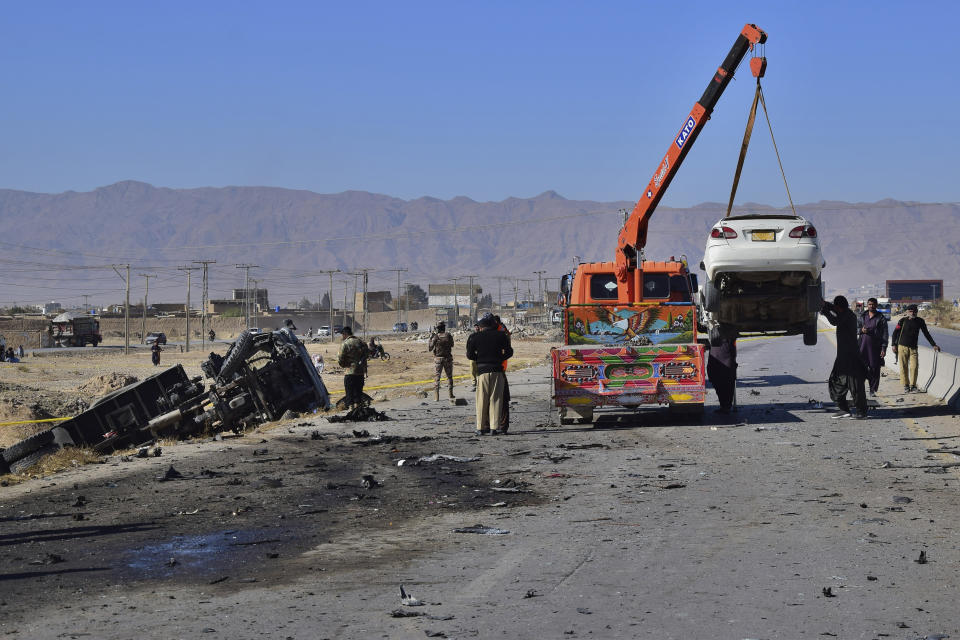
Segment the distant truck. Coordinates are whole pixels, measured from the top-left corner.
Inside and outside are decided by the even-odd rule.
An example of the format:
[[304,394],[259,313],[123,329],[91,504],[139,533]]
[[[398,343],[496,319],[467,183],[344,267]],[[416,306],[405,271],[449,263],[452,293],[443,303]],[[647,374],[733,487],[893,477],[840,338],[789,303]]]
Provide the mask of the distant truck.
[[55,317],[51,322],[48,328],[48,332],[52,344],[63,347],[82,347],[88,344],[96,346],[103,341],[98,320],[91,316],[70,312],[66,312]]

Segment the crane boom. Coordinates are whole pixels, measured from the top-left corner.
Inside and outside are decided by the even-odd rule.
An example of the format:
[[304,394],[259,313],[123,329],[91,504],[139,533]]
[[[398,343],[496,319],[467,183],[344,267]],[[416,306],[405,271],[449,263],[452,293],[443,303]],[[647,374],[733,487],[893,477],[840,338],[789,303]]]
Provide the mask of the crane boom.
[[[693,107],[647,186],[645,192],[638,201],[619,234],[615,262],[615,271],[618,282],[627,283],[630,272],[638,267],[638,256],[646,244],[648,223],[659,202],[709,117],[744,56],[758,44],[766,43],[767,34],[753,24],[746,24],[723,62],[714,75],[700,99]],[[758,58],[751,62],[753,76],[762,77],[765,67],[765,58]]]

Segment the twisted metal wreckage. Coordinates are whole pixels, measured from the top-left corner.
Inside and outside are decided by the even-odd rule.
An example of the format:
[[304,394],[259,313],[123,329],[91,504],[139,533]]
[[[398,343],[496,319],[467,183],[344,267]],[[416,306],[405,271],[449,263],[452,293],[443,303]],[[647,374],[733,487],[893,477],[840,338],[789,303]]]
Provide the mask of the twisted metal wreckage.
[[100,398],[87,410],[49,430],[21,441],[4,450],[0,459],[0,473],[24,470],[46,455],[66,446],[85,446],[103,455],[117,449],[133,447],[162,437],[181,437],[232,430],[235,434],[256,425],[279,419],[288,411],[301,412],[330,408],[329,394],[305,347],[291,330],[286,328],[267,333],[242,332],[223,357],[213,352],[200,366],[205,376],[211,380],[207,392],[201,377],[188,378],[182,366],[178,365]]

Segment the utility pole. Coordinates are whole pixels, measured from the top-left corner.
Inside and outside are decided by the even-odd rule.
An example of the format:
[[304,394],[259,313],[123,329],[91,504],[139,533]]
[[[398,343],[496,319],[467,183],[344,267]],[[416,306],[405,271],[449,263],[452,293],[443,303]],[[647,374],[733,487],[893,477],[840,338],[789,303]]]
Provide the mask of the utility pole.
[[259,297],[258,293],[259,279],[250,279],[253,284],[254,298],[250,308],[252,320],[251,321],[255,328],[259,328],[259,315],[257,312],[257,308]]
[[[118,276],[125,280],[125,284],[126,292],[124,308],[124,335],[125,339],[124,352],[125,355],[129,353],[129,304],[130,282],[130,264],[124,265],[111,265],[111,266]],[[119,266],[124,266],[126,270],[126,275],[125,278],[117,268]]]
[[405,308],[404,322],[407,322],[409,325],[409,309],[410,287],[410,283],[404,283],[405,287],[405,294],[404,298]]
[[249,286],[249,269],[258,267],[260,265],[244,264],[235,264],[236,268],[245,270],[244,299],[244,306],[245,328],[250,328]]
[[[330,340],[332,343],[334,334],[333,327],[333,301],[334,297],[333,288],[333,274],[342,272],[340,269],[324,270],[318,273],[329,275],[329,286],[328,293],[329,307],[328,311],[329,335]],[[321,309],[322,305],[322,297],[318,299],[318,313]]]
[[341,281],[344,286],[344,300],[342,312],[342,326],[347,326],[347,316],[346,312],[347,308],[347,302],[349,287],[349,281],[345,280]]
[[368,269],[362,269],[363,283],[363,306],[362,310],[363,326],[363,336],[365,340],[367,333],[368,318],[367,314],[368,308]]
[[461,278],[452,278],[451,280],[454,285],[454,302],[455,316],[453,324],[453,330],[459,329],[459,311],[458,288],[458,280]]
[[202,348],[205,348],[205,342],[208,331],[207,321],[208,291],[208,268],[209,264],[215,264],[216,260],[199,260],[192,263],[202,265],[203,274],[202,275],[202,289],[201,330],[201,338]]
[[187,286],[185,310],[186,331],[185,346],[185,351],[190,352],[190,311],[191,276],[193,270],[200,269],[197,267],[193,267],[183,266],[178,268],[177,270],[186,271],[187,275]]
[[146,330],[146,322],[149,286],[149,278],[156,277],[156,274],[150,274],[140,273],[139,275],[145,278],[145,294],[143,300],[143,309],[141,333],[141,344],[145,344]]
[[474,287],[473,282],[475,277],[480,277],[476,275],[467,275],[461,277],[470,279],[469,280],[468,300],[469,306],[469,315],[471,319],[471,322],[475,322],[476,318],[474,314]]
[[83,294],[82,296],[84,300],[84,314],[88,314],[89,312],[89,305],[88,300],[90,296],[88,295],[90,294]]
[[537,301],[539,314],[542,314],[544,305],[543,304],[543,295],[542,290],[541,279],[542,275],[547,272],[545,270],[533,271],[537,275],[538,289],[538,297]]
[[395,268],[397,269],[386,269],[386,271],[395,271],[397,274],[397,301],[396,305],[397,315],[397,323],[401,323],[401,311],[400,307],[399,302],[401,287],[401,272],[405,272],[409,270],[407,269]]

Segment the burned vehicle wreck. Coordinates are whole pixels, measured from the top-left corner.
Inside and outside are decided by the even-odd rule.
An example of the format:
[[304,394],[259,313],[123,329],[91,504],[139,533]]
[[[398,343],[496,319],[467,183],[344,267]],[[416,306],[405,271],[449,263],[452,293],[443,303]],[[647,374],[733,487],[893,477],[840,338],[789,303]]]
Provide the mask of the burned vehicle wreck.
[[305,348],[292,331],[283,329],[268,333],[243,332],[222,357],[214,352],[200,365],[210,389],[206,389],[201,376],[189,378],[180,364],[100,398],[88,409],[48,431],[36,434],[3,450],[3,463],[13,471],[25,470],[43,456],[65,446],[84,446],[102,454],[139,445],[162,437],[181,438],[205,433],[210,434],[229,430],[238,433],[259,424],[279,419],[288,411],[301,412],[330,408],[329,395]]

